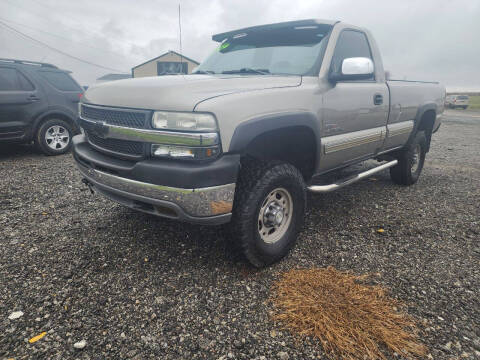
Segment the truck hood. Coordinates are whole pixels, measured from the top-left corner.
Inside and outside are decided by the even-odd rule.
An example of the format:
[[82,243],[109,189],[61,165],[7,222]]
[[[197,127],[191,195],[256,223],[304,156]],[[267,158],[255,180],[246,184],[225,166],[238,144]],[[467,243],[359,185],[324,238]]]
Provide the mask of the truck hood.
[[108,106],[163,110],[192,111],[199,102],[211,98],[234,93],[284,87],[293,87],[301,85],[301,76],[239,75],[167,75],[114,81],[93,86],[85,92],[83,101],[87,103]]

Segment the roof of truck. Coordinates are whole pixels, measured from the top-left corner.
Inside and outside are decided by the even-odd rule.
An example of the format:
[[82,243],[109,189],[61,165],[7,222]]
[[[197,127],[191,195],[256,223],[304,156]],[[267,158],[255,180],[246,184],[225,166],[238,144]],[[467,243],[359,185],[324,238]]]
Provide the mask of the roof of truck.
[[212,36],[212,40],[219,42],[234,35],[242,33],[278,29],[286,27],[307,27],[319,25],[333,25],[339,22],[334,20],[310,19],[300,20],[292,21],[270,24],[248,27],[231,31],[216,34]]

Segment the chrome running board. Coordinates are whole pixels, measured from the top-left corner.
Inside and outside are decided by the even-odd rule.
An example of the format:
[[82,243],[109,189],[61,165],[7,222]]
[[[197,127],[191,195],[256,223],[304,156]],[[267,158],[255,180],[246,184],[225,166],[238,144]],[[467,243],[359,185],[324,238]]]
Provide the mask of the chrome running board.
[[353,176],[342,180],[332,184],[322,185],[312,185],[307,188],[309,191],[317,193],[322,193],[334,191],[343,187],[351,184],[368,177],[376,173],[391,167],[396,166],[399,160],[394,160],[389,162],[388,162]]

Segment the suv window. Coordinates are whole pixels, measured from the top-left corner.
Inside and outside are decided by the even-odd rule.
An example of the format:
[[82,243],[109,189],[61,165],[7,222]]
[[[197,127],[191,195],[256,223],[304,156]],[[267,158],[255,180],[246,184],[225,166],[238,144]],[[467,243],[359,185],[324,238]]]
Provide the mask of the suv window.
[[31,91],[34,90],[34,87],[32,83],[21,73],[17,71],[18,79],[21,90],[27,91]]
[[57,89],[63,91],[81,91],[80,87],[76,83],[67,73],[61,72],[43,71],[38,72],[53,86]]
[[364,57],[369,58],[373,61],[369,45],[365,34],[359,31],[351,30],[344,30],[340,35],[337,42],[332,60],[331,67],[331,71],[335,73],[340,72],[343,60],[347,58],[358,57]]
[[0,91],[29,91],[34,90],[34,86],[26,77],[15,69],[11,68],[4,67],[0,67]]

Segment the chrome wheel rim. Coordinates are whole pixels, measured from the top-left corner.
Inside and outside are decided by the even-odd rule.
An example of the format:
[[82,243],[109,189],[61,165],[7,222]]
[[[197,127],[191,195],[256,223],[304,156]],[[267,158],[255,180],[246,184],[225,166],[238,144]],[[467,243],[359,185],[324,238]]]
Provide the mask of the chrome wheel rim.
[[53,125],[46,130],[45,136],[45,140],[48,147],[56,151],[65,149],[68,145],[70,141],[70,135],[67,129],[60,125]]
[[284,188],[276,188],[268,194],[262,203],[258,217],[258,231],[260,236],[265,243],[272,244],[280,240],[289,228],[293,213],[293,202],[290,193]]
[[411,161],[411,172],[414,173],[418,170],[420,160],[421,148],[420,144],[417,144],[414,149]]

